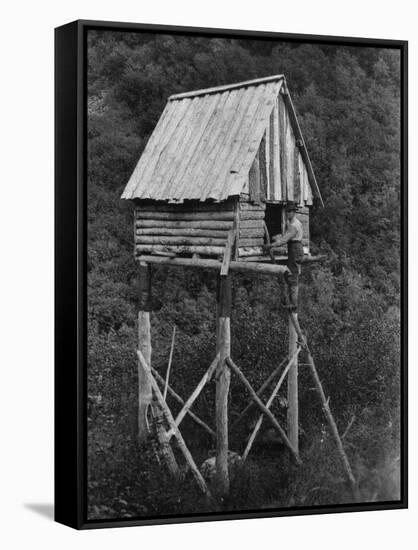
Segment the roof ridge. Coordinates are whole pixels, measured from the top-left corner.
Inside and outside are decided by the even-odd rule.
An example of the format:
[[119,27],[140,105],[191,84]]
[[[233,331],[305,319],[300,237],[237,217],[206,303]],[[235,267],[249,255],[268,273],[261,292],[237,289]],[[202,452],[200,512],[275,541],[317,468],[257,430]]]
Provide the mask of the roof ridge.
[[196,90],[172,95],[168,98],[168,102],[169,101],[202,95],[206,95],[210,94],[243,87],[270,82],[277,80],[285,80],[285,76],[282,74],[244,81],[227,85],[223,85],[209,88]]

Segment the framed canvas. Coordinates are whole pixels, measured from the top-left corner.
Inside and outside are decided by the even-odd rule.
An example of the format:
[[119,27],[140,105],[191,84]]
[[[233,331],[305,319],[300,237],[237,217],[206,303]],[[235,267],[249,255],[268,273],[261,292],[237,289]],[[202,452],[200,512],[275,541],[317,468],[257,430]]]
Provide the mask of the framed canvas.
[[56,195],[55,520],[78,529],[120,526],[402,508],[407,507],[407,42],[399,41],[87,21],[77,21],[55,29]]

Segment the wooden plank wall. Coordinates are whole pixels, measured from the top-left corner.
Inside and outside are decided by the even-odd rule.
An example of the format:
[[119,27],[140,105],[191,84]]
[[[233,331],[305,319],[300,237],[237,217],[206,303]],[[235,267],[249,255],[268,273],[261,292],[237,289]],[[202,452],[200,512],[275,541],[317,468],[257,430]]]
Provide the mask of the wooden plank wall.
[[218,257],[223,255],[229,229],[233,228],[236,223],[236,201],[231,200],[220,203],[215,203],[192,201],[182,204],[171,204],[164,202],[140,202],[135,205],[135,255],[138,256],[145,253],[162,253],[173,252],[177,254],[195,254]]
[[309,184],[308,173],[303,159],[298,148],[288,113],[282,95],[279,96],[270,117],[269,122],[249,174],[248,188],[243,190],[250,193],[250,200],[256,203],[265,200],[282,202],[295,201],[301,206],[312,205],[313,198],[311,189]]

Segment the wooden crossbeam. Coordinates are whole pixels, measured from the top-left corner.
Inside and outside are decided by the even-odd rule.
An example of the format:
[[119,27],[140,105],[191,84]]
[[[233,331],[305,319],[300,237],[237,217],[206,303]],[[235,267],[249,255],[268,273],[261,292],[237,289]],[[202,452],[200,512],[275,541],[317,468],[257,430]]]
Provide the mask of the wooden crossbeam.
[[[215,432],[197,415],[189,409],[187,413],[195,422],[203,428],[210,434],[212,438],[216,438]],[[168,392],[176,401],[182,405],[186,404],[185,403],[184,399],[182,399],[180,395],[176,393],[174,389],[168,384],[167,389],[168,387]],[[163,386],[165,381],[155,368],[151,366],[152,373]]]
[[[221,270],[222,262],[214,259],[202,258],[195,260],[185,257],[168,257],[153,255],[148,255],[144,254],[136,258],[140,261],[151,264],[165,265],[175,267],[194,267]],[[274,265],[267,263],[247,262],[231,260],[229,266],[230,271],[263,273],[276,275],[278,274],[282,274],[288,271],[287,266],[281,265]]]
[[146,361],[139,348],[137,351],[138,358],[151,384],[153,390],[167,421],[177,440],[178,446],[190,468],[193,475],[200,489],[209,497],[212,497],[208,487],[197,466],[185,442],[179,429],[176,424],[169,408],[164,400],[159,387],[151,372],[151,368]]
[[[277,374],[281,371],[282,368],[285,364],[288,359],[287,355],[280,363],[272,372],[265,381],[256,392],[260,398],[264,391]],[[237,418],[234,423],[231,429],[234,429],[242,418],[254,404],[252,400],[242,411]]]
[[[266,404],[266,408],[269,410],[286,376],[290,368],[293,363],[297,358],[300,352],[301,348],[299,347],[286,366],[273,391],[271,395]],[[262,424],[264,417],[262,413],[258,419],[249,439],[245,450],[242,456],[242,463],[244,463],[250,451],[255,440],[257,434]]]
[[226,362],[231,369],[235,372],[247,389],[255,403],[263,412],[269,419],[281,436],[285,444],[289,449],[297,464],[302,464],[298,454],[288,439],[286,434],[282,428],[277,420],[271,412],[262,402],[243,373],[235,364],[230,357],[226,358]]
[[183,407],[176,417],[175,422],[178,427],[185,416],[203,389],[207,382],[209,382],[218,364],[219,360],[219,353],[218,353],[206,372],[187,401],[185,403]]

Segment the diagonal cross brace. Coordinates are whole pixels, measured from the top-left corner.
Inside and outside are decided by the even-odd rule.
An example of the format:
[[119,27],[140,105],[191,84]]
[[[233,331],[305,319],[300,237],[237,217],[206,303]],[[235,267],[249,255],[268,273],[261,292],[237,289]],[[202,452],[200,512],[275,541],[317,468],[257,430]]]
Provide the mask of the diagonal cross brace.
[[187,401],[185,403],[183,407],[176,417],[175,422],[178,427],[185,416],[203,389],[207,382],[209,382],[219,362],[220,355],[218,353],[206,372]]
[[[214,439],[216,436],[215,432],[198,416],[189,409],[187,413],[194,421],[206,430]],[[176,393],[169,383],[168,386],[168,391],[175,400],[182,405],[186,404],[185,403],[184,399],[181,398],[179,394]],[[166,383],[162,377],[154,367],[151,367],[152,372],[161,385],[163,385]]]
[[[281,370],[288,360],[288,356],[286,356],[267,378],[256,392],[259,397],[263,394],[264,390],[268,387],[270,383],[274,378]],[[253,405],[254,403],[251,401],[241,412],[238,417],[234,422],[232,429],[234,429],[242,418]]]
[[234,371],[243,383],[249,392],[251,397],[255,403],[269,419],[278,431],[280,434],[285,444],[289,449],[297,464],[302,464],[298,453],[292,445],[283,429],[277,420],[271,412],[262,402],[243,373],[235,364],[230,357],[226,358],[226,362],[230,368]]
[[[291,366],[298,356],[302,348],[299,347],[286,366],[271,395],[266,404],[266,408],[269,410],[286,376]],[[263,414],[261,414],[258,419],[256,424],[250,437],[244,452],[242,456],[242,463],[245,461],[250,451],[264,418]]]
[[169,425],[172,430],[178,442],[178,446],[190,468],[193,475],[201,491],[209,497],[212,497],[208,487],[197,466],[183,438],[181,433],[176,424],[170,410],[165,401],[157,383],[151,372],[151,368],[146,361],[139,348],[137,351],[138,358],[149,380],[153,390]]

